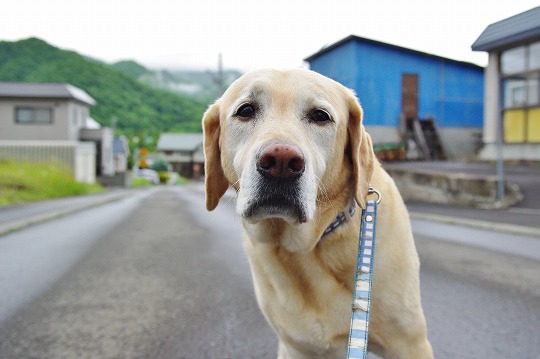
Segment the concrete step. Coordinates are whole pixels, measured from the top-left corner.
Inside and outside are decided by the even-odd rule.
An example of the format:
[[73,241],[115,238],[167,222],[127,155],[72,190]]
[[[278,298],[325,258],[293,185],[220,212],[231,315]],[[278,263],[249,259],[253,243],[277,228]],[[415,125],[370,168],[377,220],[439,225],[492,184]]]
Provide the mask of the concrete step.
[[505,199],[498,198],[497,192],[498,176],[491,174],[485,174],[474,172],[453,171],[441,165],[434,165],[430,168],[423,163],[417,167],[413,164],[393,163],[383,165],[387,172],[391,175],[406,201],[414,201],[464,206],[488,209],[508,208],[517,204],[524,198],[519,186],[514,182],[505,179]]

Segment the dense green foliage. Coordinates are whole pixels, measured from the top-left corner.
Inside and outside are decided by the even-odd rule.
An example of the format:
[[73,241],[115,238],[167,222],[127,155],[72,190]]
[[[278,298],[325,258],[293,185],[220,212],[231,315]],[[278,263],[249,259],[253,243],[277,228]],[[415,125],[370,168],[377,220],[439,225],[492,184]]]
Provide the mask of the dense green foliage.
[[96,184],[92,185],[76,182],[72,174],[68,169],[57,163],[12,162],[0,161],[0,206],[17,203],[86,194],[103,191],[102,187]]
[[[61,50],[39,39],[31,38],[15,42],[0,42],[0,81],[23,82],[41,82],[69,83],[84,90],[98,102],[90,110],[91,116],[102,125],[109,126],[113,118],[117,119],[116,127],[120,132],[128,135],[143,134],[155,136],[162,132],[201,132],[201,118],[206,106],[200,103],[167,91],[156,89],[144,84],[106,64],[91,60],[71,51]],[[144,71],[133,63],[127,62],[118,66],[128,66],[122,71]]]
[[169,169],[169,164],[167,161],[157,158],[159,159],[154,160],[154,163],[149,168],[158,172],[167,172]]
[[142,76],[151,72],[146,68],[132,60],[126,60],[124,61],[120,61],[111,65],[115,69],[126,74],[135,79],[137,79]]

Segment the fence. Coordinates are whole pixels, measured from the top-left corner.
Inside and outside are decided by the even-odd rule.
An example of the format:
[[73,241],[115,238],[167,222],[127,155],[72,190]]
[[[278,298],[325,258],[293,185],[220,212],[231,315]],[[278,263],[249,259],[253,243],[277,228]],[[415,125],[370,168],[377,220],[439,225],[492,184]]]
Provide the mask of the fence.
[[39,162],[58,162],[70,169],[77,181],[87,183],[95,183],[96,179],[96,151],[95,144],[91,142],[61,141],[26,141],[2,140],[0,143],[0,160]]

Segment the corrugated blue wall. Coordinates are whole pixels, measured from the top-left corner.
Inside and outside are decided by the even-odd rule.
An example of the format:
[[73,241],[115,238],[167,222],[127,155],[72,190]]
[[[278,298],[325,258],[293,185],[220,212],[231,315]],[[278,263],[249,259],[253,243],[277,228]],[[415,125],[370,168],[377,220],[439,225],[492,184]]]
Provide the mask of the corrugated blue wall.
[[417,74],[419,79],[419,116],[423,118],[429,115],[434,116],[439,127],[467,127],[480,128],[483,124],[483,104],[484,76],[482,68],[434,56],[411,51],[370,41],[362,41],[354,38],[312,59],[310,63],[310,68],[343,84],[356,92],[364,108],[366,125],[389,126],[398,126],[398,118],[401,111],[401,97],[402,73]]

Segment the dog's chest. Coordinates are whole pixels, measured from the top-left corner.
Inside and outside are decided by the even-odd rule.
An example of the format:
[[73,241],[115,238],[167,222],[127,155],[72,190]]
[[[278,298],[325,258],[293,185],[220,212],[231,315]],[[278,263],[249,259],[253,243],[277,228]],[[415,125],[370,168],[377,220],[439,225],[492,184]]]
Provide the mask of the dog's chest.
[[[323,266],[320,258],[314,253],[297,254],[284,251],[269,245],[259,245],[246,247],[250,259],[257,298],[260,306],[267,319],[277,332],[283,341],[293,342],[294,346],[304,347],[311,352],[323,354],[334,351],[338,348],[342,348],[347,339],[352,297],[352,282],[354,278],[354,272],[337,275]],[[343,277],[351,279],[349,283],[343,283]]]

